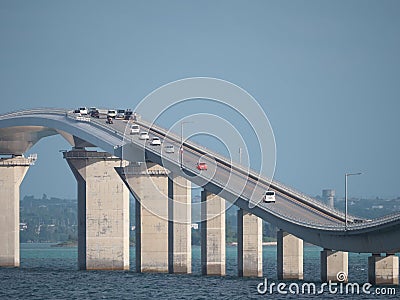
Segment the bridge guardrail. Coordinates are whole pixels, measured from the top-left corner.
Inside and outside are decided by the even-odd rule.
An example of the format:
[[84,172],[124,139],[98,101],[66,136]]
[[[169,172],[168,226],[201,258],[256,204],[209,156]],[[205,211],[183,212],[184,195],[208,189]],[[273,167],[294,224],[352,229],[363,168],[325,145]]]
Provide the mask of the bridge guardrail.
[[[33,114],[48,114],[63,115],[69,118],[70,110],[49,108],[38,108],[40,109],[22,110],[13,112],[0,116],[0,119],[4,119],[12,117]],[[276,211],[269,211],[269,213],[282,218],[289,218],[294,223],[298,225],[305,226],[317,229],[328,230],[326,229],[343,231],[344,225],[339,223],[336,225],[328,224],[323,226],[310,223],[299,219],[295,216]],[[348,231],[360,229],[384,224],[389,222],[398,221],[400,218],[400,211],[392,214],[359,223],[355,224],[349,224]],[[306,195],[275,181],[271,181],[283,189],[288,191],[293,194],[298,195],[317,204],[323,204]],[[124,139],[126,133],[122,133],[107,126],[96,120],[90,124],[96,126],[113,134]],[[213,155],[223,161],[227,159],[208,149],[191,142],[185,142],[185,145],[189,145],[203,150],[205,153]],[[141,120],[136,123],[142,123],[142,125],[149,124],[152,126],[147,125],[147,127],[156,128],[161,134],[166,135],[165,129]],[[178,142],[180,142],[180,136],[171,132],[167,137],[175,139]],[[233,162],[232,167],[247,172],[245,168],[234,163]],[[257,173],[249,169],[249,173],[256,177],[261,179]],[[322,208],[328,208],[324,205],[321,205]],[[235,190],[229,192],[236,194]],[[221,182],[218,183],[223,186]],[[248,201],[250,199],[244,199]]]
[[[219,161],[229,165],[238,170],[243,174],[247,176],[252,175],[256,180],[261,181],[266,185],[271,185],[274,189],[274,187],[284,191],[289,194],[296,195],[297,197],[311,205],[317,206],[319,208],[324,211],[329,212],[343,219],[345,218],[344,213],[336,209],[330,207],[320,202],[305,194],[293,189],[286,186],[278,181],[267,178],[263,178],[260,174],[249,168],[243,168],[243,166],[233,162],[227,162],[227,159],[221,155],[195,143],[186,141],[184,144],[185,146],[189,146],[196,149],[200,149],[206,154],[208,154],[218,159]],[[147,126],[146,127],[155,129],[165,136],[166,136],[167,132],[165,129],[153,123],[152,124],[142,119],[140,121],[136,121],[136,123]],[[168,132],[168,137],[174,139],[175,141],[180,143],[180,136],[172,132]],[[349,220],[351,220],[355,217],[348,216]]]

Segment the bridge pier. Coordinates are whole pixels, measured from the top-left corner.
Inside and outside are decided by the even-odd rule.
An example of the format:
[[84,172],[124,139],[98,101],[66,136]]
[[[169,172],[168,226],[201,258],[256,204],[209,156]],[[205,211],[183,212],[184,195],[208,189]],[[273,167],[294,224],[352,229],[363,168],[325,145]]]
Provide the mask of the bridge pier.
[[399,257],[393,254],[386,254],[386,256],[382,256],[379,254],[372,254],[372,256],[368,257],[368,280],[371,284],[376,285],[399,285]]
[[152,163],[131,163],[128,167],[117,169],[120,175],[136,199],[135,204],[136,228],[136,272],[151,272],[166,273],[169,271],[168,226],[168,180],[167,171],[159,165]]
[[109,153],[102,152],[79,150],[73,150],[68,152],[64,152],[64,157],[69,165],[78,183],[78,263],[79,269],[88,270],[129,270],[129,192],[115,170],[122,162],[119,158],[113,157]]
[[303,280],[303,240],[300,239],[293,235],[283,231],[282,229],[277,232],[277,262],[278,280],[284,280],[288,279]]
[[190,182],[182,177],[172,174],[168,176],[169,172],[159,165],[150,162],[146,163],[131,163],[128,167],[116,169],[136,199],[136,268],[137,272],[182,273],[191,273],[191,193]]
[[[348,252],[337,251],[333,250],[325,249],[321,251],[321,282],[348,282]],[[346,275],[344,280],[338,280],[338,273],[343,273]]]
[[202,275],[211,275],[224,276],[226,273],[226,255],[225,232],[225,201],[224,199],[205,190],[203,190],[201,194],[201,202],[202,200],[201,211],[202,218],[201,227],[201,255]]
[[169,273],[191,273],[192,269],[191,265],[192,261],[191,256],[192,247],[191,246],[191,183],[183,177],[171,174],[168,182],[169,204]]
[[0,159],[0,192],[1,190],[0,202],[0,267],[19,267],[20,263],[20,237],[19,233],[20,213],[20,185],[29,168],[29,166],[33,164],[33,160],[22,157],[14,157],[10,158]]
[[240,277],[262,277],[263,272],[262,271],[262,219],[241,209],[238,212],[238,219],[237,223],[238,229],[237,233],[238,243],[238,273]]

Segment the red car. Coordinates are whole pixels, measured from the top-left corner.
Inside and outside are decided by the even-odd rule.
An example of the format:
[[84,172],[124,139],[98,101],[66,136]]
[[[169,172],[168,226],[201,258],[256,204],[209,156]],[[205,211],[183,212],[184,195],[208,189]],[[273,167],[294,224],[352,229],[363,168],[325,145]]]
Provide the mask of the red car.
[[199,162],[201,163],[197,163],[197,169],[200,170],[207,170],[207,164],[203,162]]

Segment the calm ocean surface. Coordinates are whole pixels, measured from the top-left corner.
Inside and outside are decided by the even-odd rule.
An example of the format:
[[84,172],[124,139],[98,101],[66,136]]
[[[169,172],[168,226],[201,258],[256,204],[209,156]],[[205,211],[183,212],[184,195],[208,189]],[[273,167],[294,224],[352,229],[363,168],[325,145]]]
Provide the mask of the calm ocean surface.
[[[282,295],[277,293],[261,295],[257,293],[257,287],[264,279],[246,279],[237,277],[237,247],[227,246],[227,277],[206,277],[200,275],[200,247],[193,246],[193,274],[189,275],[159,274],[139,274],[135,272],[134,267],[129,271],[77,271],[77,248],[53,248],[48,244],[21,244],[21,268],[0,268],[0,299],[211,299],[265,299],[269,298],[280,299],[304,299],[308,298],[335,299],[396,299],[400,299],[400,289],[396,288],[396,296],[370,295],[363,294],[357,295],[334,295],[327,292],[321,295]],[[313,246],[304,246],[304,282],[314,282],[320,288],[320,252],[321,248]],[[363,283],[367,281],[367,254],[349,254],[349,282]],[[264,246],[264,277],[268,278],[268,283],[273,282],[278,283],[276,272],[276,247]],[[131,247],[131,266],[134,266],[135,249]],[[370,288],[372,294],[375,288]]]

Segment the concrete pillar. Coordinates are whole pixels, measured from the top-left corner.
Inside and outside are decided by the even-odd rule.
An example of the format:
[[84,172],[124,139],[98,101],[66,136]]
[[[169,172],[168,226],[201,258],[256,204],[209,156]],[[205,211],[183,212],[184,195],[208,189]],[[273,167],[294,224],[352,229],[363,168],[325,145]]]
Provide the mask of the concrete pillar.
[[64,152],[64,157],[67,161],[78,183],[78,264],[80,269],[93,270],[129,270],[129,192],[121,179],[115,169],[121,165],[121,160],[106,153],[93,151],[73,150],[74,151]]
[[348,252],[337,251],[333,250],[324,249],[321,253],[320,258],[321,256],[321,281],[324,282],[348,282]]
[[302,280],[303,278],[303,241],[295,236],[281,230],[277,231],[277,257],[278,279],[281,280],[291,279]]
[[183,177],[179,176],[174,176],[171,174],[168,182],[169,204],[169,273],[191,273],[191,183]]
[[238,219],[237,223],[238,229],[237,233],[238,243],[238,274],[242,277],[262,277],[262,219],[241,209],[238,212]]
[[168,175],[166,170],[157,164],[149,163],[142,163],[140,164],[130,164],[130,166],[124,169],[119,169],[120,174],[136,199],[135,209],[136,217],[136,272],[154,272],[165,273],[169,271],[168,266],[169,259],[168,252]]
[[202,206],[201,207],[202,211],[201,234],[201,255],[202,275],[215,275],[224,276],[226,273],[225,267],[226,263],[225,227],[225,199],[204,190],[201,195]]
[[368,258],[368,279],[371,284],[376,285],[399,285],[399,257],[393,254],[386,254],[386,256],[382,256],[379,254],[374,254]]
[[22,157],[13,157],[15,158],[0,159],[0,230],[0,267],[18,267],[20,264],[20,238],[19,234],[20,212],[20,185],[32,162],[30,159]]

